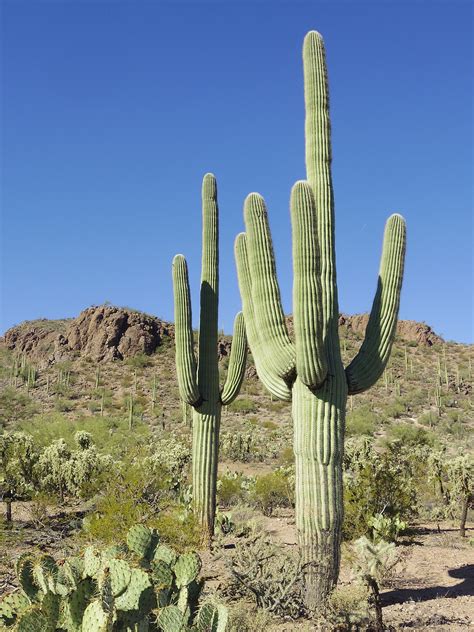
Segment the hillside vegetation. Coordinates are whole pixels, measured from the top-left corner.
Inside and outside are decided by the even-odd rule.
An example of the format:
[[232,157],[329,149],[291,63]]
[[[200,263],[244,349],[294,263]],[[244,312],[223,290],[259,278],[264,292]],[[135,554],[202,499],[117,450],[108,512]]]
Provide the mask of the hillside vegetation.
[[[5,509],[0,537],[2,577],[0,592],[8,592],[18,584],[13,564],[18,555],[42,549],[60,560],[91,543],[100,548],[126,540],[129,529],[138,523],[157,530],[162,542],[180,554],[200,548],[200,532],[191,512],[190,465],[191,410],[179,400],[174,357],[173,325],[133,310],[103,306],[86,310],[77,319],[27,322],[7,332],[0,346],[1,483]],[[370,629],[373,612],[366,583],[356,581],[359,555],[353,543],[365,535],[379,533],[397,545],[386,564],[379,583],[386,586],[385,619],[395,626],[411,625],[412,629],[462,629],[469,624],[469,591],[452,592],[459,604],[456,610],[435,591],[421,596],[425,606],[415,614],[397,605],[411,598],[405,582],[410,576],[414,592],[430,589],[410,562],[423,548],[435,561],[437,550],[457,568],[448,568],[462,579],[472,553],[469,513],[464,538],[457,535],[465,511],[470,511],[468,454],[472,453],[474,417],[472,395],[473,347],[442,340],[424,324],[401,323],[387,370],[373,389],[348,400],[346,445],[344,551],[341,586],[333,601],[333,623],[324,629]],[[211,552],[202,552],[205,594],[229,605],[231,630],[318,630],[298,622],[298,562],[294,555],[295,546],[291,404],[271,399],[256,376],[251,354],[240,396],[223,411],[220,440],[218,533]],[[349,363],[361,344],[366,318],[340,317],[340,331],[344,365]],[[231,338],[222,334],[218,349],[222,383],[226,374]],[[257,565],[260,558],[275,561],[263,570]]]

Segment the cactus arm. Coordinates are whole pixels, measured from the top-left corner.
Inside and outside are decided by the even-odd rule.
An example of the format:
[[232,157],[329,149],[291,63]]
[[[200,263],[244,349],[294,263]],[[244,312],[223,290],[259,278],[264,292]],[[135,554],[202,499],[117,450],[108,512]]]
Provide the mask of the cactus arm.
[[234,323],[234,329],[227,377],[221,395],[221,401],[223,405],[228,405],[235,399],[239,392],[244,378],[247,354],[247,341],[245,329],[245,323],[243,313],[239,312],[236,316]]
[[334,201],[331,172],[331,147],[328,86],[324,43],[320,34],[311,30],[305,37],[303,48],[303,56],[306,116],[305,123],[305,145],[307,178],[313,190],[317,212],[317,227],[321,266],[321,296],[324,340],[328,329],[334,330],[330,334],[337,331],[338,305],[337,298],[334,223]]
[[255,361],[256,370],[261,381],[271,394],[280,399],[287,401],[291,401],[291,390],[283,379],[279,378],[273,370],[273,366],[267,359],[263,352],[262,343],[256,321],[254,305],[252,297],[252,277],[250,273],[246,233],[240,233],[237,237],[235,243],[235,255],[238,279],[246,328],[246,332],[251,350]]
[[249,265],[252,272],[252,296],[256,325],[258,330],[263,352],[271,361],[277,376],[290,383],[295,380],[295,350],[287,331],[280,296],[280,292],[276,274],[276,269],[266,207],[263,198],[255,192],[246,197],[244,209],[247,239]]
[[204,401],[217,401],[219,396],[218,362],[217,353],[218,315],[218,219],[217,186],[215,177],[209,173],[204,176],[202,187],[202,258],[200,302],[199,356],[198,365],[198,379],[199,391]]
[[322,335],[323,329],[322,310],[320,300],[321,295],[320,262],[316,220],[316,210],[311,186],[305,182],[297,182],[292,189],[291,200],[294,281],[293,286],[293,308],[296,354],[296,363],[297,373],[301,381],[312,390],[318,387],[325,381],[327,373],[326,353]]
[[176,255],[173,260],[172,272],[173,276],[175,327],[176,365],[179,389],[181,398],[190,405],[195,405],[199,403],[201,398],[196,377],[196,360],[193,347],[192,314],[187,264],[183,255]]
[[392,214],[386,223],[378,284],[363,343],[358,353],[345,370],[349,390],[349,394],[357,394],[369,388],[380,378],[388,361],[393,341],[395,336],[403,275],[406,240],[406,231],[405,222],[402,216],[398,214]]

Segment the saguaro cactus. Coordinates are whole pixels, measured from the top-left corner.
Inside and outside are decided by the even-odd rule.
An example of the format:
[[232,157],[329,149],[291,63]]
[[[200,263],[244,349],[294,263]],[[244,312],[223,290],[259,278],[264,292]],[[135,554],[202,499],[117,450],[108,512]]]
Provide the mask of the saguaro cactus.
[[193,483],[193,503],[195,512],[202,526],[204,540],[209,540],[213,533],[215,513],[219,434],[221,407],[232,402],[238,394],[244,375],[247,350],[247,344],[243,314],[239,311],[234,322],[234,333],[227,378],[224,387],[220,390],[217,352],[218,332],[218,212],[216,179],[212,174],[206,174],[203,180],[202,191],[203,232],[200,304],[199,353],[197,362],[194,353],[190,294],[186,259],[181,255],[176,255],[173,261],[175,321],[176,365],[181,399],[193,407],[193,442],[192,461]]
[[293,292],[294,343],[290,340],[281,304],[266,208],[262,197],[254,192],[247,197],[244,209],[246,232],[237,236],[235,248],[239,282],[248,337],[259,377],[273,395],[292,402],[296,472],[296,519],[300,548],[304,563],[307,608],[314,610],[322,604],[337,580],[339,567],[341,530],[343,514],[342,467],[346,396],[361,392],[373,385],[382,374],[388,360],[396,327],[405,253],[405,223],[400,215],[394,214],[387,221],[377,289],[364,341],[358,353],[346,369],[342,365],[338,332],[338,307],[334,237],[334,207],[330,165],[331,157],[329,107],[324,45],[319,33],[312,31],[305,38],[303,50],[306,115],[306,164],[308,181],[300,181],[294,185],[291,196],[294,283]]

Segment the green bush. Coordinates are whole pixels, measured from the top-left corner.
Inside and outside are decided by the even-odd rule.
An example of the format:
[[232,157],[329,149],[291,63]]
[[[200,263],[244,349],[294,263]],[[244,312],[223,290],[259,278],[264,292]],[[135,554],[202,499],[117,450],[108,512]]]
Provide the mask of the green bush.
[[[150,501],[151,491],[147,472],[140,465],[130,465],[120,468],[119,472],[115,471],[108,481],[107,491],[97,498],[93,512],[84,519],[83,528],[84,533],[88,539],[105,543],[109,543],[124,539],[129,528],[135,523],[147,521],[155,517],[159,509],[156,503]],[[157,493],[161,481],[157,480],[153,492]]]
[[136,369],[140,369],[148,367],[152,364],[150,357],[142,353],[139,353],[134,356],[127,359],[125,363],[129,366]]
[[433,434],[424,429],[414,425],[402,423],[394,424],[390,427],[388,435],[389,441],[398,441],[405,446],[430,445],[434,444],[434,438]]
[[138,446],[148,446],[150,442],[150,428],[136,418],[131,432],[128,427],[128,420],[119,417],[81,416],[70,419],[58,413],[51,413],[43,415],[38,415],[31,420],[20,424],[21,429],[33,436],[35,444],[41,447],[51,444],[55,440],[62,438],[70,448],[74,448],[74,436],[77,431],[82,430],[89,432],[92,436],[93,441],[99,451],[107,453],[118,459],[128,453],[134,453]]
[[69,412],[73,410],[75,406],[73,401],[69,399],[60,398],[58,397],[55,401],[54,408],[59,412]]
[[366,435],[373,436],[377,422],[377,415],[371,410],[369,406],[363,406],[361,407],[349,412],[346,419],[346,430],[347,436],[353,436]]
[[398,419],[406,412],[404,403],[399,397],[395,401],[385,406],[384,411],[384,415],[389,418]]
[[344,511],[343,537],[348,540],[370,534],[372,518],[380,513],[389,518],[398,516],[400,520],[406,521],[416,516],[418,509],[418,482],[426,477],[423,461],[412,447],[406,446],[398,441],[394,442],[383,452],[377,451],[369,440],[353,442],[347,441],[344,463]]
[[0,393],[0,425],[6,426],[14,422],[18,422],[31,417],[38,412],[37,404],[27,395],[18,391],[14,388],[4,388]]
[[228,406],[228,410],[233,412],[245,414],[253,413],[257,413],[257,406],[252,400],[244,398],[237,398]]
[[218,478],[217,487],[217,492],[219,504],[225,507],[236,505],[244,499],[246,494],[242,487],[242,475],[238,474],[226,473]]
[[165,510],[159,512],[153,519],[149,521],[149,524],[158,530],[162,540],[174,548],[179,552],[183,552],[197,548],[201,545],[202,535],[201,528],[193,513],[185,508],[177,505],[169,507]]
[[275,507],[286,507],[291,506],[293,496],[288,477],[283,470],[277,470],[268,474],[257,476],[253,493],[252,498],[258,508],[267,516],[271,516]]

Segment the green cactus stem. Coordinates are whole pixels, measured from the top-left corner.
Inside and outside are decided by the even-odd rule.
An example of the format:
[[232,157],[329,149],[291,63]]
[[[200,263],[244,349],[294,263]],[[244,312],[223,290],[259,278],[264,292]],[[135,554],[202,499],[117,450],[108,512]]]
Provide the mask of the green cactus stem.
[[381,377],[388,361],[396,328],[405,252],[405,221],[396,213],[387,220],[377,289],[363,343],[356,356],[345,370],[341,358],[338,328],[338,306],[334,234],[334,205],[331,172],[331,156],[329,106],[324,44],[319,33],[312,31],[305,38],[303,49],[306,119],[306,157],[307,181],[296,182],[291,193],[291,209],[294,281],[293,290],[294,343],[289,337],[282,309],[266,207],[262,197],[254,192],[247,197],[244,209],[246,231],[237,237],[235,247],[236,261],[248,339],[259,377],[272,395],[284,400],[292,400],[296,478],[296,523],[304,570],[306,607],[312,612],[323,606],[338,577],[343,510],[342,469],[346,398],[368,389]]
[[217,351],[218,335],[218,209],[216,180],[212,174],[206,174],[203,180],[202,191],[203,234],[200,303],[199,352],[197,361],[194,351],[190,294],[186,259],[180,254],[173,259],[173,271],[175,322],[176,366],[181,399],[193,408],[193,500],[194,510],[202,527],[204,543],[209,541],[213,534],[215,513],[219,434],[222,405],[229,405],[238,394],[244,375],[247,347],[243,314],[237,314],[228,373],[224,388],[220,389]]

